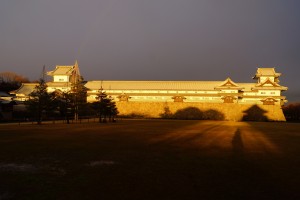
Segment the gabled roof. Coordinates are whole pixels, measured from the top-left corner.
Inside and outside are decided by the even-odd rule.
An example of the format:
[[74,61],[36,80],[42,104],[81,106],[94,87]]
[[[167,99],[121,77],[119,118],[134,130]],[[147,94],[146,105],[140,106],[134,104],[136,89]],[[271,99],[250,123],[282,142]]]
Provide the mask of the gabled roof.
[[281,86],[277,83],[272,81],[268,78],[263,81],[263,82],[256,84],[256,87],[264,87],[265,85],[269,87],[271,86],[268,86],[268,84],[273,86],[274,87],[279,87]]
[[261,100],[263,102],[266,101],[277,102],[279,101],[272,97],[268,97]]
[[239,85],[234,82],[228,77],[225,81],[224,81],[218,86],[214,88],[216,89],[243,89],[243,88],[239,86]]
[[254,88],[252,89],[274,89],[278,90],[278,89],[282,90],[286,90],[289,88],[279,85],[278,83],[274,82],[268,78],[265,80],[263,80],[265,81],[257,84],[256,84]]
[[257,72],[253,78],[253,79],[257,79],[259,77],[263,76],[278,77],[282,74],[281,73],[277,73],[275,72],[275,68],[259,68],[258,67]]
[[74,69],[74,66],[56,66],[55,70],[47,72],[47,75],[53,76],[56,75],[71,75]]
[[21,87],[15,91],[15,94],[21,94],[28,95],[32,92],[33,92],[35,88],[39,83],[22,83]]

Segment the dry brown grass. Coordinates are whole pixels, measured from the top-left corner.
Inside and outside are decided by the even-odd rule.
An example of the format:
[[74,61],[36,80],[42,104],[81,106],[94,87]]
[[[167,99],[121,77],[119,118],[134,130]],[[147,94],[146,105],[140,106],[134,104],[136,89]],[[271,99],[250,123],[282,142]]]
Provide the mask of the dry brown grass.
[[298,190],[300,182],[300,124],[282,123],[256,123],[217,121],[146,120],[124,120],[116,123],[106,124],[47,124],[39,126],[35,125],[0,125],[0,199],[295,199],[300,197]]

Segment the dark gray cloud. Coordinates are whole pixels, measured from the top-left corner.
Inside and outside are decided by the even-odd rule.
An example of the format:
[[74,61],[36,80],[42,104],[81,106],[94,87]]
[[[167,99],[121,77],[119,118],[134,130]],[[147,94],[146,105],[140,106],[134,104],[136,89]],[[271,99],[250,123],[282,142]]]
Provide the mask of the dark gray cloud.
[[255,73],[257,67],[276,67],[277,71],[282,73],[281,84],[288,86],[289,90],[286,94],[291,101],[300,101],[300,79],[298,78],[300,70],[298,66],[300,62],[300,23],[300,1],[295,0],[162,0],[64,0],[5,0],[0,2],[0,71],[12,71],[25,75],[32,79],[39,79],[44,63],[49,71],[57,64],[72,65],[77,58],[85,80],[99,79],[170,80],[222,80],[229,77],[238,82],[252,82],[251,78]]

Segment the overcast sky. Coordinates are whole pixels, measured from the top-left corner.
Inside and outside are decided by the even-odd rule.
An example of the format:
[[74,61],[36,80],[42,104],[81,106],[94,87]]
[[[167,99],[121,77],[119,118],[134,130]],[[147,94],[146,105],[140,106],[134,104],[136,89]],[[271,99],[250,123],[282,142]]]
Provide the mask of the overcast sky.
[[294,0],[83,0],[0,0],[0,71],[11,71],[25,76],[33,80],[39,79],[44,64],[48,71],[54,69],[56,65],[73,65],[77,58],[84,80],[225,80],[228,76],[236,82],[253,82],[252,78],[258,67],[276,67],[276,71],[283,73],[280,84],[289,87],[289,91],[284,93],[290,101],[300,101],[300,0]]

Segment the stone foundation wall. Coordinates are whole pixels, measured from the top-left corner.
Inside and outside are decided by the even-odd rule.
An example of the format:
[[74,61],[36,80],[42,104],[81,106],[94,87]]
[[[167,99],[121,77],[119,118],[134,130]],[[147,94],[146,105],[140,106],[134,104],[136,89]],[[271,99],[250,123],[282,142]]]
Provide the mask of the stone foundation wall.
[[135,117],[154,118],[165,118],[188,119],[203,119],[237,121],[286,121],[282,110],[280,105],[257,105],[226,103],[207,103],[177,102],[116,102],[120,115],[127,116]]

